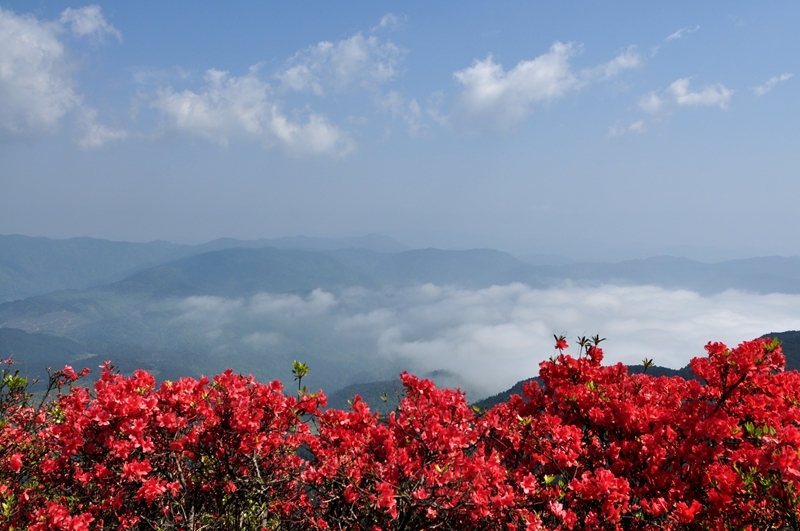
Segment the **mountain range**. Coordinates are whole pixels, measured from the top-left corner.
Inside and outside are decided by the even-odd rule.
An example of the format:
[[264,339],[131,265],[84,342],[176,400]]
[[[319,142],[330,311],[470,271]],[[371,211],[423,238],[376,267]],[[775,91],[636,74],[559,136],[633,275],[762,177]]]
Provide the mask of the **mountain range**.
[[325,310],[346,303],[356,305],[358,319],[380,318],[382,309],[362,301],[380,297],[389,298],[399,290],[427,284],[473,289],[518,283],[540,289],[572,283],[579,285],[651,285],[710,294],[732,289],[763,293],[800,293],[800,257],[768,257],[705,264],[683,258],[659,257],[613,263],[532,264],[497,250],[407,249],[403,244],[382,235],[335,239],[297,237],[246,241],[222,238],[196,247],[165,242],[133,243],[78,238],[59,240],[0,235],[0,358],[10,355],[30,374],[41,377],[46,366],[94,364],[109,358],[124,372],[143,367],[163,379],[218,372],[229,366],[263,379],[286,378],[294,358],[308,362],[313,370],[309,385],[336,391],[369,381],[385,382],[405,368],[399,361],[377,355],[374,338],[350,334],[344,327],[353,325],[353,315],[332,319]]
[[81,237],[64,240],[16,235],[0,235],[0,303],[65,289],[83,289],[106,284],[123,279],[136,272],[179,259],[212,251],[236,248],[262,248],[330,250],[348,248],[361,248],[379,252],[400,252],[409,248],[389,237],[378,235],[348,238],[330,238],[288,237],[272,239],[242,240],[222,238],[200,245],[183,245],[160,241],[144,243],[121,242]]

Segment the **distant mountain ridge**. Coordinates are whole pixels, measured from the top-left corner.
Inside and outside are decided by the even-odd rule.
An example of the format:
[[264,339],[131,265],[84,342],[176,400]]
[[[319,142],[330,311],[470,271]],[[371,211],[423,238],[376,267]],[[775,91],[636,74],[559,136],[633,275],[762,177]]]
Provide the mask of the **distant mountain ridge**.
[[568,279],[581,284],[650,284],[673,289],[687,289],[707,294],[736,289],[758,292],[800,293],[800,257],[767,257],[733,260],[708,264],[683,258],[663,256],[612,263],[595,262],[575,263],[564,257],[540,256],[533,255],[518,259],[504,252],[488,249],[449,251],[437,249],[411,249],[391,238],[375,234],[353,238],[316,238],[299,236],[270,239],[242,240],[223,238],[199,245],[183,245],[160,241],[145,243],[119,242],[88,238],[57,240],[16,235],[0,235],[0,303],[66,289],[85,289],[122,280],[142,271],[188,257],[238,248],[255,249],[270,247],[278,249],[330,253],[343,265],[380,283],[400,284],[419,283],[452,284],[474,287],[521,282],[537,287],[547,287]]
[[[26,242],[24,237],[0,237],[0,274],[0,293],[43,289],[54,284],[97,281],[88,288],[55,290],[43,294],[0,303],[0,328],[57,336],[78,342],[87,354],[112,357],[122,367],[144,367],[163,375],[212,373],[230,366],[266,379],[286,374],[294,358],[308,362],[316,369],[308,383],[334,390],[353,383],[385,379],[398,373],[397,361],[377,356],[375,339],[351,341],[331,316],[314,322],[291,318],[329,300],[334,309],[351,294],[366,289],[377,299],[388,300],[399,290],[428,283],[474,289],[519,282],[541,290],[571,282],[580,286],[649,284],[670,289],[687,289],[710,295],[732,288],[759,292],[800,293],[800,258],[771,257],[706,264],[682,258],[660,257],[616,263],[529,264],[501,251],[486,249],[458,251],[428,248],[385,253],[350,244],[391,245],[384,237],[370,236],[361,239],[318,240],[311,238],[289,238],[281,242],[294,248],[262,247],[268,240],[242,241],[227,239],[208,243],[200,253],[197,246],[177,246],[163,242],[132,244],[86,239],[60,241],[48,256],[48,241]],[[26,338],[27,344],[49,345],[69,360],[81,354],[66,354],[65,347],[38,336]],[[357,310],[363,327],[371,320],[383,318],[370,307]],[[37,278],[46,278],[53,271],[62,271],[54,279],[37,285]],[[306,249],[308,245],[324,245],[330,249]],[[13,274],[28,282],[14,285]],[[132,267],[135,271],[124,276],[121,270]],[[113,272],[118,276],[98,285]],[[152,266],[142,260],[164,261]],[[116,255],[103,266],[104,256]],[[0,343],[14,338],[0,335]]]
[[369,277],[345,266],[333,256],[326,253],[301,250],[267,248],[238,248],[208,252],[144,270],[116,283],[106,286],[111,291],[143,293],[158,297],[172,296],[211,295],[235,297],[263,292],[278,293],[306,293],[318,288],[331,289],[359,285],[375,287],[373,280]]
[[183,258],[208,252],[234,248],[256,248],[271,247],[287,249],[326,250],[362,248],[380,252],[399,252],[409,249],[403,244],[386,236],[372,234],[361,237],[335,238],[286,237],[273,239],[243,240],[223,238],[199,245],[183,245],[160,241],[141,243],[113,241],[83,237],[64,240],[16,235],[0,235],[0,302],[16,300],[64,289],[85,289],[118,281],[142,270]]

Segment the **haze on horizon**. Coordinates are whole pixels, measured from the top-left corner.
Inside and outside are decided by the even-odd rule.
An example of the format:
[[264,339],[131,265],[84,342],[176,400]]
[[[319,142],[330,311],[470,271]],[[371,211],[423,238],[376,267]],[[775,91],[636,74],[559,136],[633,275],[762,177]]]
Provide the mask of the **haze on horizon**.
[[205,242],[220,237],[251,239],[298,235],[336,237],[383,233],[413,247],[491,247],[517,254],[559,254],[581,259],[617,260],[663,253],[709,260],[751,256],[800,254],[793,228],[800,226],[800,211],[788,200],[800,193],[798,135],[798,3],[786,1],[768,3],[579,3],[455,2],[394,4],[387,2],[240,4],[201,2],[73,3],[20,0],[0,2],[0,232],[59,238],[82,236],[133,241]]

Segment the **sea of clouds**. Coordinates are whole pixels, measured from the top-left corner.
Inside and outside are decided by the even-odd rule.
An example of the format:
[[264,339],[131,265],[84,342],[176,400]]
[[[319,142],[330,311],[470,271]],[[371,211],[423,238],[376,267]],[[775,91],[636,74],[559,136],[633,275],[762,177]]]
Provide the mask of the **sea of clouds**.
[[500,392],[521,379],[537,375],[539,363],[553,355],[554,334],[565,334],[573,346],[578,336],[598,334],[608,339],[603,345],[607,362],[640,363],[643,358],[652,358],[658,365],[675,368],[685,366],[692,357],[704,355],[703,346],[710,341],[721,341],[731,345],[772,332],[800,329],[800,295],[776,294],[761,295],[733,290],[705,297],[688,290],[672,290],[651,286],[620,286],[582,287],[571,284],[549,289],[535,289],[520,283],[481,289],[468,289],[427,284],[411,288],[377,291],[360,288],[333,293],[317,289],[306,296],[260,293],[249,298],[189,297],[179,302],[180,320],[202,325],[208,337],[236,341],[254,348],[277,347],[286,339],[287,329],[316,330],[318,334],[328,334],[332,343],[366,346],[370,357],[405,367],[419,374],[445,370],[454,374],[472,399]]

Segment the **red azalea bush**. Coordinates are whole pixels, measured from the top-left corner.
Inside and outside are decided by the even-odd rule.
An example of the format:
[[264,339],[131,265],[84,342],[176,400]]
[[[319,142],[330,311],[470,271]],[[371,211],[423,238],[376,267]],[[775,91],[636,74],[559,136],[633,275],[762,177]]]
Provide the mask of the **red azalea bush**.
[[755,340],[731,349],[717,342],[705,346],[709,356],[691,361],[697,381],[627,373],[624,365],[603,366],[600,339],[582,340],[577,358],[563,353],[567,340],[556,337],[557,356],[541,364],[541,385],[529,382],[522,393],[480,415],[469,407],[462,392],[437,388],[429,381],[401,374],[406,392],[396,411],[383,419],[357,398],[349,411],[326,410],[324,394],[286,394],[278,381],[266,385],[228,371],[212,380],[187,378],[159,385],[143,370],[124,378],[106,365],[92,390],[76,385],[79,375],[68,367],[52,375],[49,388],[57,395],[36,405],[23,378],[5,368],[0,383],[0,530],[187,529],[360,530],[711,529],[800,529],[800,378],[796,372],[783,372],[784,359],[777,341]]

